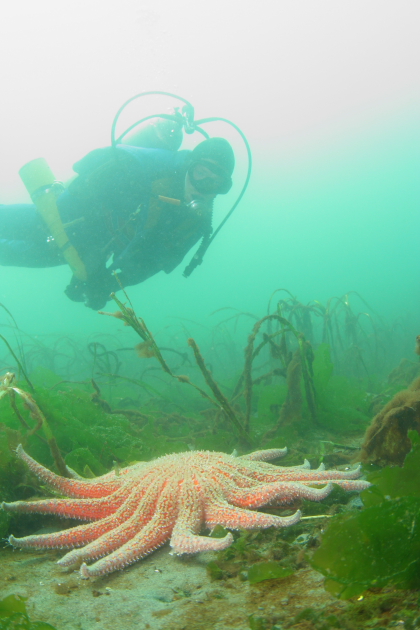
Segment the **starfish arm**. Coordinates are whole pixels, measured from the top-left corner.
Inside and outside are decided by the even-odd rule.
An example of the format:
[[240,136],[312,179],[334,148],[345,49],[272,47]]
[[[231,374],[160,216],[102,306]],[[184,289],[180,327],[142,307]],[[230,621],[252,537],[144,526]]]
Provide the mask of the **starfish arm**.
[[92,523],[78,526],[50,534],[43,534],[17,538],[13,536],[9,537],[9,543],[16,547],[54,548],[79,547],[104,536],[108,531],[115,528],[129,518],[136,508],[135,497],[138,492],[133,492],[133,497],[123,502],[121,506],[113,513]]
[[329,495],[333,488],[333,484],[329,483],[323,488],[313,488],[297,483],[276,483],[274,484],[263,484],[258,487],[249,490],[243,489],[230,488],[225,491],[225,496],[228,502],[238,507],[247,508],[257,508],[272,502],[276,504],[290,503],[298,499],[306,499],[314,501],[320,501],[324,499]]
[[73,469],[67,465],[65,465],[69,478],[80,481],[88,483],[95,483],[105,481],[112,479],[115,479],[115,471],[112,471],[101,476],[89,478],[84,477],[78,473]]
[[[156,485],[144,495],[140,488],[133,494],[120,511],[120,513],[116,513],[109,521],[110,526],[104,531],[102,535],[85,546],[81,549],[77,549],[68,553],[61,559],[57,562],[61,566],[69,566],[90,559],[96,559],[109,554],[129,541],[152,519],[156,505],[156,496],[158,496],[160,488]],[[160,481],[159,487],[163,486],[163,481]]]
[[[278,482],[283,480],[287,481],[300,478],[301,474],[305,475],[312,474],[307,472],[311,468],[309,463],[306,459],[303,465],[295,467],[283,467],[279,468],[270,464],[263,462],[258,462],[247,466],[245,463],[241,466],[234,466],[225,463],[220,467],[220,471],[224,473],[225,478],[234,482],[235,485],[241,488],[249,488],[254,486],[258,486],[261,482],[269,481],[273,483]],[[326,478],[325,482],[329,481]]]
[[70,478],[75,479],[82,481],[86,480],[73,469],[70,467],[66,465],[66,469],[68,473]]
[[20,538],[15,538],[12,534],[8,540],[13,547],[26,548],[55,548],[76,547],[84,545],[91,540],[103,535],[110,527],[107,519],[102,519],[86,525],[82,525],[50,534],[33,535]]
[[[264,480],[265,476],[267,481],[287,475],[299,475],[303,470],[303,474],[307,474],[311,469],[310,462],[305,459],[303,464],[289,467],[283,466],[277,466],[267,462],[261,461],[251,462],[247,465],[245,461],[244,462],[243,470],[248,477],[260,481]],[[232,470],[234,470],[235,466],[232,466]]]
[[229,546],[233,541],[233,536],[229,533],[222,538],[211,538],[198,535],[203,519],[203,502],[201,494],[190,480],[184,480],[181,487],[179,502],[184,508],[179,513],[173,529],[170,544],[174,554],[195,553],[200,551],[215,550],[222,550]]
[[80,569],[81,577],[86,578],[93,576],[104,575],[113,571],[121,569],[135,562],[139,559],[146,556],[156,549],[161,546],[170,538],[177,515],[178,503],[177,499],[174,495],[174,484],[168,483],[164,490],[163,490],[155,507],[153,518],[130,540],[111,553],[88,567],[84,562]]
[[265,471],[269,472],[269,473],[274,471],[274,473],[281,471],[283,473],[293,473],[298,472],[302,470],[310,470],[311,466],[310,462],[305,458],[303,463],[295,466],[283,466],[279,467],[271,464],[266,464],[263,462],[260,463],[260,471],[264,472]]
[[300,520],[301,514],[299,510],[294,514],[287,517],[283,517],[252,511],[230,506],[227,502],[212,502],[205,507],[205,520],[206,526],[212,529],[218,524],[230,529],[247,529],[275,527],[284,527],[292,525],[296,523]]
[[278,458],[283,457],[287,454],[287,447],[281,449],[270,449],[255,451],[246,455],[240,456],[238,459],[250,461],[265,461]]
[[2,507],[7,511],[25,513],[56,514],[63,517],[75,518],[83,520],[89,520],[100,519],[113,513],[120,507],[130,492],[129,487],[119,489],[110,497],[104,497],[97,499],[48,499],[37,501],[18,501],[10,503],[2,503]]
[[57,489],[63,494],[74,497],[87,498],[103,497],[111,494],[122,485],[122,481],[114,479],[110,481],[98,482],[98,479],[91,481],[67,478],[57,475],[37,462],[26,453],[20,444],[16,450],[16,455],[27,464],[31,471],[51,486]]
[[325,483],[329,481],[334,481],[342,479],[357,479],[361,475],[360,467],[353,470],[344,471],[319,469],[315,470],[301,468],[292,470],[287,470],[281,467],[274,467],[273,465],[272,470],[265,472],[251,470],[248,475],[253,479],[263,482],[272,483],[278,481],[282,481],[286,482],[295,481],[303,483],[312,483],[316,482]]
[[225,536],[221,538],[214,538],[198,535],[186,530],[185,531],[180,525],[178,528],[174,528],[170,541],[170,545],[173,550],[173,554],[179,555],[196,553],[202,551],[220,551],[230,546],[234,540],[232,535],[230,532]]
[[292,466],[286,467],[288,466],[282,466],[281,468],[277,467],[277,468],[281,470],[292,471],[303,469],[311,469],[311,465],[308,459],[305,458],[302,464],[294,465],[296,466]]
[[90,483],[95,483],[99,482],[120,480],[121,476],[123,479],[127,474],[140,471],[140,469],[148,467],[148,462],[141,462],[136,464],[125,467],[118,469],[119,470],[114,469],[109,472],[97,477],[89,478],[85,478],[80,475],[73,469],[66,465],[66,468],[71,478]]
[[341,479],[337,480],[333,479],[332,482],[340,486],[345,490],[350,491],[357,491],[359,492],[364,490],[372,485],[370,482],[363,480],[343,480]]
[[139,462],[135,464],[121,468],[111,470],[111,471],[100,476],[89,479],[82,477],[70,469],[79,479],[89,483],[96,483],[98,480],[100,483],[112,481],[118,481],[119,483],[123,483],[135,474],[137,477],[138,473],[144,472],[145,477],[149,468],[150,470],[150,462]]
[[281,481],[285,473],[296,475],[301,473],[302,469],[310,468],[310,464],[305,459],[305,464],[299,467],[281,468],[265,462],[259,462],[242,460],[238,457],[236,460],[222,462],[219,467],[219,472],[222,473],[221,478],[225,477],[226,479],[233,480],[235,484],[241,487],[250,487],[254,485],[258,485],[261,481]]
[[[284,477],[288,480],[294,480],[302,482],[311,482],[309,483],[317,482],[324,483],[328,481],[332,481],[337,484],[339,480],[353,480],[358,479],[361,475],[361,468],[360,466],[352,470],[348,470],[344,471],[319,469],[305,471],[301,471],[296,475],[290,475],[288,474]],[[296,476],[296,479],[291,479],[292,476]]]

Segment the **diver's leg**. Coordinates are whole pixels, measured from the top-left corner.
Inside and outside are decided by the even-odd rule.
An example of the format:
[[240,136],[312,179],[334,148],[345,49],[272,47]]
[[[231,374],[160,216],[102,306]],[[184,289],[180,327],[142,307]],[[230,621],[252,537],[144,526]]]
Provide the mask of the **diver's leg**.
[[58,248],[49,237],[48,232],[34,205],[28,204],[16,204],[12,205],[0,205],[0,265],[24,267],[49,267],[64,264],[64,259]]

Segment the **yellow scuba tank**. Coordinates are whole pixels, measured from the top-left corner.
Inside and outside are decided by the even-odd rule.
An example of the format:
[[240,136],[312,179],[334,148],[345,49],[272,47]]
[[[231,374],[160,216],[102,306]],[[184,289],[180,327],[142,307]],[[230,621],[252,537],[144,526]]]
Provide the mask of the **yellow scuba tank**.
[[60,249],[66,261],[72,270],[73,274],[80,280],[85,282],[87,279],[87,271],[76,249],[70,242],[66,233],[57,207],[54,186],[56,179],[44,158],[39,158],[31,161],[26,164],[20,169],[19,174],[38,211],[45,223],[48,227],[55,242]]

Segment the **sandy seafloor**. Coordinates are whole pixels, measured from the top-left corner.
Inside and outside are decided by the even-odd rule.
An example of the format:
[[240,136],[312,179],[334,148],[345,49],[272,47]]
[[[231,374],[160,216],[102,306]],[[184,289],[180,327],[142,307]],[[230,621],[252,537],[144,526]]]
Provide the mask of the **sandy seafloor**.
[[237,577],[221,581],[211,581],[206,571],[206,564],[215,557],[213,553],[204,553],[193,556],[176,557],[169,554],[169,547],[165,546],[144,559],[127,568],[104,577],[82,580],[74,570],[64,570],[55,564],[64,551],[43,551],[15,550],[9,547],[1,551],[0,591],[3,597],[12,594],[18,594],[28,598],[26,604],[31,621],[46,621],[60,630],[229,630],[250,630],[249,615],[268,616],[282,627],[282,622],[289,621],[305,608],[324,609],[345,607],[347,603],[337,601],[323,589],[323,576],[306,566],[288,578],[266,581],[253,586]]

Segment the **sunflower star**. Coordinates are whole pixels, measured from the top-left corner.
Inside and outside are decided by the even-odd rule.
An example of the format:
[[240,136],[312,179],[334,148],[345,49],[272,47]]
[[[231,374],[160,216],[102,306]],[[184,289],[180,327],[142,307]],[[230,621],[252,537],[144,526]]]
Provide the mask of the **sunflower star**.
[[[288,449],[274,449],[259,451],[239,457],[218,452],[194,451],[167,455],[150,462],[141,462],[93,479],[81,478],[69,469],[72,479],[56,475],[31,458],[20,445],[15,452],[36,475],[62,493],[73,498],[51,498],[38,501],[3,503],[2,507],[8,511],[47,513],[86,520],[93,522],[50,534],[28,536],[21,538],[9,537],[9,543],[16,547],[75,548],[57,562],[64,567],[82,563],[80,571],[83,578],[102,575],[121,569],[147,555],[169,540],[174,554],[224,549],[234,541],[231,532],[222,538],[199,536],[202,525],[212,529],[218,524],[230,529],[246,529],[291,526],[300,519],[301,514],[299,510],[290,516],[283,517],[249,510],[268,504],[272,506],[290,503],[299,498],[319,501],[328,496],[335,482],[347,490],[361,490],[371,484],[355,479],[361,475],[359,469],[348,471],[327,471],[322,467],[311,471],[308,463],[295,467],[278,467],[264,461],[284,456]],[[88,566],[85,561],[97,560]]]

